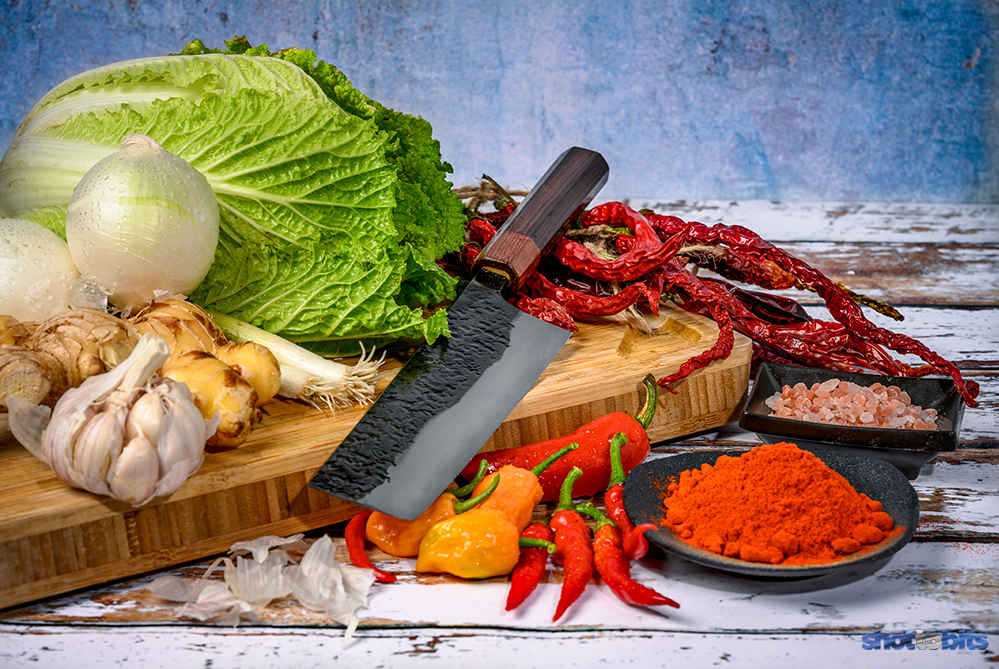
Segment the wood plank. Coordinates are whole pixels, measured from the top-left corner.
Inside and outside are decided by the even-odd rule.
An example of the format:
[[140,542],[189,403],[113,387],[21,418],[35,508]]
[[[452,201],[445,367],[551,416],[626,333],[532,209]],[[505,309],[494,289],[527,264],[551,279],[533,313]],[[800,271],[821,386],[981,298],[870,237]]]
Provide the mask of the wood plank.
[[[516,667],[520,669],[590,669],[595,666],[627,665],[660,667],[668,656],[670,664],[683,667],[722,666],[757,667],[807,666],[813,668],[925,666],[938,667],[988,666],[996,636],[988,634],[989,650],[865,650],[863,635],[880,629],[817,631],[730,630],[723,633],[617,629],[596,631],[571,627],[554,630],[520,630],[471,628],[467,626],[368,629],[361,627],[350,644],[341,648],[343,629],[320,626],[299,626],[292,631],[262,627],[254,630],[179,628],[156,625],[119,627],[60,624],[57,635],[53,626],[13,625],[0,630],[0,661],[15,667],[21,658],[44,658],[46,669],[100,669],[108,664],[126,665],[134,669],[160,669],[167,654],[176,669],[191,669],[222,664],[225,658],[251,657],[276,668],[290,663],[289,658],[295,658],[295,666],[309,669],[329,666],[424,667],[429,660],[442,667],[467,666],[470,657],[478,667]],[[938,624],[924,629],[929,634],[955,628]],[[905,632],[903,628],[886,624],[886,632]]]
[[[853,291],[896,305],[944,305],[950,307],[991,307],[999,302],[999,249],[990,245],[849,243],[809,242],[792,242],[781,247],[820,271],[831,280],[842,283]],[[779,292],[806,304],[822,302],[815,293],[794,290]]]
[[[400,576],[394,584],[373,586],[359,631],[377,632],[399,627],[437,629],[460,625],[472,635],[490,629],[514,631],[546,630],[553,634],[575,629],[669,631],[704,633],[758,632],[785,633],[807,629],[811,632],[874,631],[891,621],[892,629],[936,629],[949,625],[990,629],[999,617],[994,591],[999,582],[991,567],[999,557],[999,546],[994,542],[911,542],[887,562],[855,572],[784,581],[748,579],[712,570],[677,557],[656,552],[633,565],[634,579],[679,601],[681,609],[632,607],[621,603],[603,584],[593,580],[577,602],[557,624],[550,619],[562,585],[560,570],[552,568],[534,593],[516,612],[505,612],[503,605],[509,586],[507,577],[470,582],[446,575],[420,574],[413,571],[414,560],[392,558],[372,550],[377,565]],[[47,623],[98,622],[116,624],[170,623],[183,629],[184,623],[174,618],[178,607],[153,596],[145,586],[163,573],[198,579],[208,567],[207,562],[112,584],[50,602],[37,603],[0,613],[0,634],[8,624]],[[296,632],[330,623],[324,617],[287,600],[261,610],[252,634],[296,624]],[[347,560],[341,538],[336,538],[339,559]]]
[[639,196],[625,200],[634,209],[648,208],[660,214],[679,216],[682,220],[744,226],[772,242],[809,241],[895,243],[999,244],[999,204],[819,202],[719,201],[712,200],[692,201]]
[[[0,607],[224,551],[234,541],[325,526],[346,519],[358,511],[355,505],[311,490],[306,484],[364,412],[365,407],[354,407],[328,414],[297,402],[279,401],[268,405],[267,414],[244,447],[208,455],[202,468],[173,495],[139,509],[64,486],[45,465],[32,457],[13,440],[5,423],[0,423]],[[642,400],[641,379],[647,372],[663,377],[718,338],[716,324],[667,304],[661,333],[650,336],[637,335],[624,321],[582,325],[528,395],[483,448],[503,448],[566,432],[613,409],[636,412]],[[741,336],[731,357],[696,372],[675,387],[677,394],[662,393],[657,418],[649,428],[652,439],[676,438],[735,420],[748,385],[751,343]],[[47,548],[52,545],[72,545],[75,549],[66,557]]]

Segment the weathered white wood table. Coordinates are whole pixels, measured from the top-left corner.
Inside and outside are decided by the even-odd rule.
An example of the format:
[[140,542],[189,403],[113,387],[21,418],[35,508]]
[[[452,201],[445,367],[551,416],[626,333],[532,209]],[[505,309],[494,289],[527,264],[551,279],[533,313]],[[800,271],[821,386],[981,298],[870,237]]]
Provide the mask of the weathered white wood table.
[[[623,605],[601,584],[592,584],[561,621],[550,623],[560,585],[554,573],[516,613],[503,611],[508,584],[502,579],[476,583],[415,574],[412,561],[385,559],[380,565],[401,574],[398,583],[373,586],[362,623],[351,643],[342,648],[344,628],[294,605],[271,606],[257,622],[234,627],[175,620],[176,607],[155,598],[144,588],[158,573],[0,612],[0,667],[104,667],[115,662],[134,667],[399,667],[434,662],[436,667],[757,666],[891,666],[944,667],[999,666],[999,206],[729,202],[679,203],[637,198],[629,204],[708,223],[720,222],[747,226],[857,291],[895,304],[906,316],[904,323],[881,323],[921,340],[981,384],[981,407],[966,410],[960,450],[931,460],[914,483],[922,514],[915,538],[878,571],[844,578],[780,582],[741,579],[656,552],[635,567],[634,576],[681,603],[682,609],[646,610]],[[691,450],[753,447],[759,439],[733,425],[654,446],[652,457],[666,457]],[[891,635],[918,632],[914,646],[875,650],[869,646],[895,644]],[[208,562],[168,571],[192,577],[202,573]],[[815,317],[823,310],[798,293]],[[326,529],[331,536],[342,535],[342,525]]]

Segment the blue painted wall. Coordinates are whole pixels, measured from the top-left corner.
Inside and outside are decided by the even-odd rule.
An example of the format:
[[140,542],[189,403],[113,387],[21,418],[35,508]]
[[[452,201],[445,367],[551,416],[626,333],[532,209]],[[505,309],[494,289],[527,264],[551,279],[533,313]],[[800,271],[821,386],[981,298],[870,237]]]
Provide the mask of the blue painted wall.
[[611,162],[612,176],[601,197],[657,196],[684,199],[723,199],[999,202],[999,80],[996,57],[999,44],[999,4],[991,0],[779,0],[758,3],[751,0],[595,0],[337,1],[118,0],[59,2],[3,0],[0,22],[0,148],[5,148],[28,108],[52,86],[83,70],[110,62],[177,51],[195,37],[214,47],[237,34],[272,48],[307,47],[345,72],[358,89],[390,106],[431,120],[459,186],[487,173],[505,184],[531,184],[560,151],[574,143],[602,151]]

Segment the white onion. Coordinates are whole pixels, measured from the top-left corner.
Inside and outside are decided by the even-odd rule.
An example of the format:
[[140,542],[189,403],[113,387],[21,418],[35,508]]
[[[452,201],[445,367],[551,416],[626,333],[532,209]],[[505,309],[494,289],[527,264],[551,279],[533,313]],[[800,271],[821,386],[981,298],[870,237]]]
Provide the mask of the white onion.
[[21,321],[42,321],[70,308],[74,288],[79,275],[66,243],[53,232],[33,222],[16,219],[0,219],[0,315],[10,315]]
[[75,189],[67,212],[66,233],[70,253],[81,274],[100,286],[114,306],[126,313],[131,313],[152,302],[157,291],[186,297],[201,283],[213,262],[218,239],[219,216],[217,199],[206,178],[185,160],[167,151],[154,140],[143,135],[128,134],[119,151],[101,160],[85,174]]

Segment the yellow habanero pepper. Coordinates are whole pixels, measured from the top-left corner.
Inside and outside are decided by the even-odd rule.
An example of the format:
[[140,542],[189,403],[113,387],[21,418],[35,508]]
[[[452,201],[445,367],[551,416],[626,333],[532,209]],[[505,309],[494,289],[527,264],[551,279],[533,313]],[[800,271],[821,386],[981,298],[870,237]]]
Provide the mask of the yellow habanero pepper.
[[[444,492],[422,513],[413,520],[405,520],[377,511],[372,512],[365,525],[365,538],[384,552],[399,557],[412,557],[418,554],[421,541],[429,529],[437,523],[465,512],[474,507],[492,494],[498,485],[498,480],[478,487],[486,472],[486,466],[484,462],[477,476],[465,486]],[[467,500],[459,499],[474,489],[474,495]]]
[[505,514],[496,510],[476,508],[465,513],[437,523],[424,536],[420,546],[416,567],[417,572],[446,572],[462,578],[481,579],[505,575],[512,571],[520,556],[520,532]]

